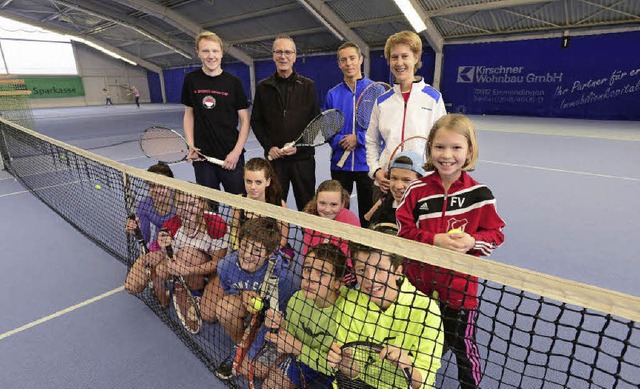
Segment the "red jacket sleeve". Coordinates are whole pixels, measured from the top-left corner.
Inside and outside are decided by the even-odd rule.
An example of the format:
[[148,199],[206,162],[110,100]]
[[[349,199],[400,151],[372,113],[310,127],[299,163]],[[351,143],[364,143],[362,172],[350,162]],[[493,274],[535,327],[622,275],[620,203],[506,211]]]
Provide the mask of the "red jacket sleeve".
[[227,224],[223,218],[216,214],[211,212],[206,212],[204,215],[205,223],[207,227],[207,232],[209,236],[213,239],[220,239],[224,237],[227,232],[228,228]]
[[399,229],[398,236],[432,245],[434,244],[434,233],[423,230],[417,227],[417,221],[414,217],[414,211],[419,194],[415,184],[420,185],[420,181],[414,181],[414,184],[409,186],[400,205],[396,211],[396,216]]
[[168,220],[162,225],[162,229],[167,229],[169,233],[173,238],[177,232],[180,228],[182,223],[181,224],[181,220],[178,216],[174,216]]
[[494,204],[488,204],[482,207],[477,230],[469,235],[475,238],[476,242],[475,246],[467,254],[478,256],[489,256],[493,250],[500,246],[504,241],[504,235],[502,230],[505,225],[505,223],[498,214]]

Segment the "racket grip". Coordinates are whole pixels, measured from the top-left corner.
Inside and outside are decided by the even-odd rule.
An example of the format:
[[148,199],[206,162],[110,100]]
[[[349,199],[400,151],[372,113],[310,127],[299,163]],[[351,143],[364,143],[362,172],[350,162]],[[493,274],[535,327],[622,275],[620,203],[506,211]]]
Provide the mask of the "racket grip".
[[351,151],[347,150],[345,150],[342,156],[338,162],[336,164],[337,167],[342,168],[346,162],[347,159],[351,153]]
[[[282,146],[284,147],[280,148],[281,153],[282,152],[286,151],[294,147],[295,146],[295,142],[289,142]],[[269,161],[272,161],[274,159],[270,156],[272,155],[268,155],[268,157],[267,157]]]
[[282,152],[292,149],[294,146],[295,148],[295,142],[288,142],[290,143],[286,143],[281,149]]
[[211,163],[214,164],[221,166],[223,166],[224,162],[224,161],[221,160],[213,157],[205,157],[206,160]]
[[402,370],[406,380],[407,380],[408,388],[412,388],[412,384],[411,386],[412,380],[412,374],[411,369],[407,367],[408,368],[403,368]]

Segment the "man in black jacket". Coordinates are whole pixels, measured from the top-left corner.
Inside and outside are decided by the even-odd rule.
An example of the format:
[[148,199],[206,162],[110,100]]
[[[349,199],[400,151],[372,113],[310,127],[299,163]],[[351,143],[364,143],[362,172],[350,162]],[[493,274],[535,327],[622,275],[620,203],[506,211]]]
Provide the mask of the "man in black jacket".
[[296,58],[296,45],[290,36],[278,36],[273,43],[273,57],[276,67],[276,73],[258,83],[256,89],[251,119],[251,125],[256,136],[265,151],[265,155],[270,157],[283,189],[284,201],[288,198],[289,186],[292,185],[297,207],[301,211],[313,197],[315,190],[315,150],[311,147],[300,147],[282,150],[284,145],[298,138],[306,126],[320,111],[314,82],[296,73],[293,68]]

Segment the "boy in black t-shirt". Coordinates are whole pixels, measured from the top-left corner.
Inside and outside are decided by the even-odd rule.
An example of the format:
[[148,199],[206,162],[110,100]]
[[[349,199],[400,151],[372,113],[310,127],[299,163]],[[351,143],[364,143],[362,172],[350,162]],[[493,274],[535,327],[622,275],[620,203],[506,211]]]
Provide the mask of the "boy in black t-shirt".
[[[194,159],[193,165],[197,183],[219,190],[221,183],[224,187],[225,191],[236,194],[244,193],[243,175],[244,157],[244,146],[249,133],[248,101],[240,79],[222,69],[223,45],[221,39],[213,32],[202,32],[196,39],[196,49],[203,66],[187,74],[184,79],[181,100],[185,107],[183,122],[186,139],[190,147],[189,157]],[[203,161],[198,161],[199,157],[195,150],[225,161],[222,167]],[[238,131],[238,120],[241,126]]]

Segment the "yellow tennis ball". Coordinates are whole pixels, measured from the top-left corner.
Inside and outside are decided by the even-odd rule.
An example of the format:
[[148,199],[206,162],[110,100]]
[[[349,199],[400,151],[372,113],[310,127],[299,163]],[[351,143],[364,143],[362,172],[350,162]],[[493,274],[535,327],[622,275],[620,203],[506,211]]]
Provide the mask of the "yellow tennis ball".
[[100,184],[96,184],[95,187],[95,189],[100,190],[102,189],[102,186]]
[[254,297],[253,299],[252,297],[252,306],[253,310],[257,312],[262,310],[264,307],[264,303],[262,299],[258,297]]
[[450,230],[446,233],[448,234],[461,233],[463,233],[463,230],[459,228],[455,228]]

